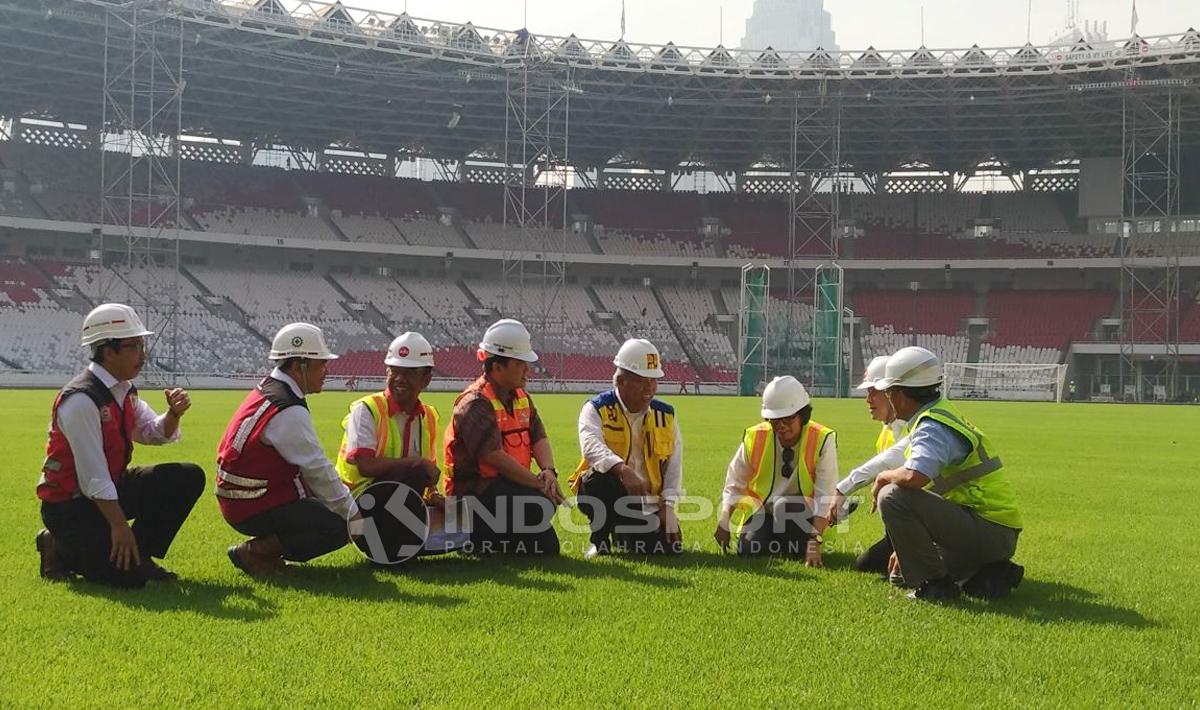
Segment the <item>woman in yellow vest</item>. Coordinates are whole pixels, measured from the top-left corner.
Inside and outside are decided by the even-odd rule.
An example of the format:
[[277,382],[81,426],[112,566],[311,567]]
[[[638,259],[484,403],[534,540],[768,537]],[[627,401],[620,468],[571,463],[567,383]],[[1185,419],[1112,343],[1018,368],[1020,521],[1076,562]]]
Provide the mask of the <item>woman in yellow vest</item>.
[[569,485],[579,495],[578,504],[591,523],[590,543],[583,556],[588,560],[616,549],[642,554],[681,553],[682,541],[674,506],[682,494],[682,439],[672,406],[655,398],[658,380],[664,375],[659,350],[646,339],[629,339],[622,345],[612,363],[618,368],[613,377],[614,387],[585,403],[579,416],[578,429],[582,459]]
[[[871,361],[864,372],[863,380],[857,389],[864,392],[870,415],[873,420],[881,423],[881,428],[875,443],[875,456],[853,470],[837,484],[830,510],[831,519],[840,520],[854,510],[844,505],[848,495],[870,484],[878,473],[897,467],[903,463],[904,440],[906,422],[896,417],[895,412],[883,391],[875,386],[876,381],[884,377],[888,356],[878,356]],[[854,563],[858,571],[887,575],[889,557],[894,553],[890,543],[885,536],[860,554]]]
[[873,506],[879,508],[887,536],[895,549],[892,561],[915,598],[933,600],[957,599],[961,591],[984,600],[1008,595],[1022,581],[1024,569],[1011,561],[1023,523],[1016,504],[1015,489],[990,438],[962,415],[953,404],[941,396],[942,366],[935,354],[922,348],[909,346],[892,355],[876,387],[885,391],[898,416],[909,421],[904,465],[877,474],[872,492]]
[[773,379],[764,390],[761,411],[764,422],[744,430],[743,440],[728,467],[718,524],[714,537],[722,549],[727,549],[735,535],[737,553],[745,555],[784,554],[804,557],[807,566],[823,567],[821,548],[830,519],[816,511],[826,511],[838,476],[836,441],[832,430],[811,420],[811,399],[802,384],[793,377],[785,376]]

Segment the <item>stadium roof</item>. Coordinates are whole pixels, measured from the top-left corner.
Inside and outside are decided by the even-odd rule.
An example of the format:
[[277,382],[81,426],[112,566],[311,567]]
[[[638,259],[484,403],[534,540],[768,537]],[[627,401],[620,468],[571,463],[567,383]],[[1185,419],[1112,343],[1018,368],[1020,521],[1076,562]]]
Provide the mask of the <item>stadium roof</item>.
[[[842,160],[857,172],[886,172],[917,162],[935,169],[971,172],[981,161],[997,161],[1016,170],[1048,167],[1060,159],[1120,154],[1122,84],[1134,73],[1141,83],[1172,84],[1182,98],[1185,148],[1200,148],[1200,33],[1194,32],[1094,45],[1018,48],[790,53],[767,50],[708,49],[543,36],[354,9],[337,2],[270,0],[0,0],[0,115],[49,117],[96,126],[101,118],[106,6],[135,5],[168,19],[156,29],[165,37],[182,27],[182,34],[163,44],[182,48],[185,69],[184,132],[258,143],[273,142],[314,149],[333,144],[391,154],[415,154],[450,159],[498,153],[505,136],[506,81],[529,63],[554,75],[570,95],[570,161],[583,169],[620,161],[667,169],[689,161],[723,171],[741,170],[760,162],[784,164],[789,156],[793,106],[837,98],[842,110]],[[114,64],[129,56],[127,48],[108,57]]]

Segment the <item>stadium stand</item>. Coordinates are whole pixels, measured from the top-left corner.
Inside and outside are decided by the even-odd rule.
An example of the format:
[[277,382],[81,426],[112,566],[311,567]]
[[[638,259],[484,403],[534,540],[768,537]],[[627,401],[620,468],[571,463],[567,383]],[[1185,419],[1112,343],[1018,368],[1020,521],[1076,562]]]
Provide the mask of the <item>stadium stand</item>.
[[987,294],[986,311],[993,334],[988,342],[996,346],[1019,346],[1063,350],[1073,341],[1086,340],[1098,318],[1112,314],[1116,304],[1116,293],[1108,291],[1080,290],[1073,291],[1055,290],[1026,290],[1022,291],[992,291]]

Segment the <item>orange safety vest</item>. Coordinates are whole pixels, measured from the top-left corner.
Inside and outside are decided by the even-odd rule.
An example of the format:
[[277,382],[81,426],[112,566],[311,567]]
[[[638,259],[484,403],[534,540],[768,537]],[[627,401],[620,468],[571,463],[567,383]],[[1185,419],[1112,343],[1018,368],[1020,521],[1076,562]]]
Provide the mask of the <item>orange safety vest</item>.
[[[516,389],[512,412],[508,411],[489,380],[482,375],[455,399],[454,412],[446,429],[444,439],[444,457],[447,494],[455,494],[456,470],[453,449],[456,440],[455,421],[462,411],[479,397],[490,401],[501,437],[503,451],[514,458],[519,464],[528,469],[533,459],[531,436],[532,408],[528,395],[523,389]],[[496,468],[482,461],[477,461],[478,478],[485,479],[495,478],[500,474]]]

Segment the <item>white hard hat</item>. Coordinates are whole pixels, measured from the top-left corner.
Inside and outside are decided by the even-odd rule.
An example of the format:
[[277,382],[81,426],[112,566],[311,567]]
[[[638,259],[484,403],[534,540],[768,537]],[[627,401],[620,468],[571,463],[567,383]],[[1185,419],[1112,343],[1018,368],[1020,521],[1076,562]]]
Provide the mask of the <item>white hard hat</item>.
[[298,322],[285,325],[275,335],[272,344],[269,359],[275,361],[296,358],[319,360],[332,360],[339,357],[332,353],[320,328],[311,324]]
[[132,307],[117,303],[105,303],[94,308],[84,318],[81,333],[81,345],[85,347],[108,340],[148,336],[154,333],[146,329],[142,321]]
[[939,358],[932,352],[924,348],[913,346],[903,348],[890,356],[886,365],[884,376],[876,381],[874,387],[883,390],[894,386],[915,387],[925,387],[940,384],[943,380],[943,369]]
[[781,376],[773,379],[764,390],[762,398],[761,416],[766,419],[780,419],[792,416],[811,403],[811,398],[802,384],[792,376]]
[[656,347],[649,340],[633,338],[625,341],[618,351],[612,363],[619,368],[644,377],[656,379],[664,377],[664,373],[661,367],[661,356]]
[[486,331],[478,347],[483,353],[516,359],[528,362],[536,362],[539,358],[532,348],[530,333],[524,325],[517,320],[505,318],[493,323]]
[[385,359],[385,365],[406,368],[434,367],[433,348],[423,335],[413,332],[405,332],[394,339],[389,346]]
[[866,368],[863,375],[863,381],[854,389],[859,390],[865,390],[875,388],[875,383],[885,376],[885,370],[889,357],[887,356],[878,356],[873,358]]

